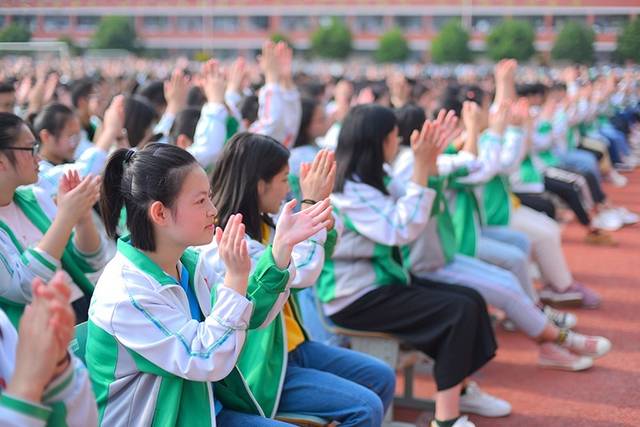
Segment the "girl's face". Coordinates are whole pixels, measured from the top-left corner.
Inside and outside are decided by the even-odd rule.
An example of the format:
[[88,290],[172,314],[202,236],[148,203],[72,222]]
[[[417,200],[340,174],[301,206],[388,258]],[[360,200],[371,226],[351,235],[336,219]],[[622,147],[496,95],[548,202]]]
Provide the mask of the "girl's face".
[[383,149],[384,161],[387,163],[392,163],[397,155],[399,147],[398,128],[396,125],[393,130],[388,134],[383,143]]
[[199,166],[193,166],[184,180],[179,194],[172,209],[167,209],[171,217],[167,229],[174,241],[179,242],[187,246],[196,246],[209,244],[213,240],[214,232],[214,219],[217,214],[217,210],[211,199],[211,192],[209,180],[204,170]]
[[80,141],[81,135],[81,125],[79,120],[74,114],[66,123],[59,136],[55,137],[51,136],[50,141],[46,148],[50,157],[58,163],[73,161],[76,149]]
[[289,170],[289,166],[285,164],[285,167],[269,181],[259,180],[258,185],[258,204],[261,213],[266,213],[275,215],[279,213],[281,205],[290,190],[288,180]]
[[[33,155],[33,151],[25,150],[11,150],[15,158],[15,162],[10,160],[5,156],[3,156],[0,171],[0,180],[14,181],[17,186],[33,184],[38,181],[39,163],[40,158],[38,154]],[[31,148],[38,143],[33,134],[27,126],[23,125],[16,141],[10,146],[17,148]]]

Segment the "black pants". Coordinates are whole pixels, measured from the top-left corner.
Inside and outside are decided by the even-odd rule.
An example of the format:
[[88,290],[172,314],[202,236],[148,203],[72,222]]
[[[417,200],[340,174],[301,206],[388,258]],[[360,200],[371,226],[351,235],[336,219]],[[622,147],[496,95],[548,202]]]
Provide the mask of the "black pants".
[[[589,213],[587,211],[587,207],[583,197],[578,179],[583,177],[581,175],[565,170],[556,169],[554,170],[548,170],[544,178],[545,189],[561,198],[572,210],[582,225],[589,225],[591,221]],[[582,185],[586,184],[583,180]]]
[[522,204],[535,210],[545,214],[554,220],[556,215],[556,210],[555,206],[549,196],[544,193],[515,193],[520,200]]
[[381,332],[392,334],[406,343],[430,356],[435,361],[434,376],[439,391],[446,390],[460,383],[494,357],[497,346],[485,302],[479,293],[470,288],[413,278],[411,285],[392,285],[380,287],[366,294],[356,301],[330,318],[337,325],[357,330]]

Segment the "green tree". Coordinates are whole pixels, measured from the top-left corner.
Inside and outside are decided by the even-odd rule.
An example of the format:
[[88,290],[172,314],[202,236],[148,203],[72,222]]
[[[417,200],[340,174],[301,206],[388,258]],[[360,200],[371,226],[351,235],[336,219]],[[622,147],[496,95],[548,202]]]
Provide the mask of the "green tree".
[[374,55],[377,62],[403,62],[410,56],[410,49],[407,41],[402,31],[398,28],[393,28],[382,35],[379,40],[377,49]]
[[551,57],[555,60],[566,60],[577,63],[584,64],[589,64],[593,62],[594,58],[594,41],[595,35],[592,29],[584,24],[574,21],[568,21],[562,28],[557,36],[553,47],[551,51]]
[[431,53],[432,58],[435,63],[463,63],[471,61],[472,55],[468,45],[469,39],[469,34],[464,28],[459,20],[453,19],[448,21],[436,37],[432,40]]
[[332,18],[329,25],[321,26],[311,35],[311,45],[313,53],[322,57],[334,59],[343,59],[347,57],[351,51],[352,47],[352,35],[347,25],[339,19]]
[[0,32],[0,42],[27,42],[31,40],[31,33],[28,29],[21,25],[17,23],[12,23]]
[[137,37],[133,21],[131,18],[123,16],[108,16],[101,18],[99,25],[92,38],[91,47],[98,49],[121,49],[133,52],[137,52],[139,48]]
[[512,58],[521,61],[528,60],[535,52],[534,44],[535,34],[531,25],[527,21],[507,19],[493,29],[487,37],[487,52],[490,58],[496,61],[506,58]]
[[617,45],[616,56],[621,60],[630,60],[636,63],[640,63],[640,18],[636,17],[635,19],[627,23],[617,38]]

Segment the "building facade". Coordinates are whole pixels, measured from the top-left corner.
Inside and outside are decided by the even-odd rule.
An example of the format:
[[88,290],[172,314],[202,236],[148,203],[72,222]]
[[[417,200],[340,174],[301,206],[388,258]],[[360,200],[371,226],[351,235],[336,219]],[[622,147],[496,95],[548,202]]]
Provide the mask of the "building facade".
[[308,48],[313,29],[334,17],[344,20],[351,28],[356,52],[376,49],[379,36],[390,28],[399,27],[409,40],[411,49],[419,53],[428,51],[431,40],[448,20],[458,17],[471,30],[471,49],[482,51],[486,34],[501,20],[511,17],[529,21],[536,30],[536,43],[538,50],[545,52],[551,49],[554,36],[567,20],[582,21],[592,26],[596,33],[596,51],[601,52],[614,51],[617,32],[627,21],[640,14],[640,0],[394,0],[357,0],[347,1],[325,0],[79,0],[0,0],[0,28],[15,21],[31,29],[33,41],[53,41],[64,35],[70,36],[79,46],[87,45],[102,15],[125,15],[134,20],[136,29],[146,48],[175,52],[191,53],[203,50],[211,50],[230,55],[259,48],[265,38],[276,32],[285,34],[299,50]]

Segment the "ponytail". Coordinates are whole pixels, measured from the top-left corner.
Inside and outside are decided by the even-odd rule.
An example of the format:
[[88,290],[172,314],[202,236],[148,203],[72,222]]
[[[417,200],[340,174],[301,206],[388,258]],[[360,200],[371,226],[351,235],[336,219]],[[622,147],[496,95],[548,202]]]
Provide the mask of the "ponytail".
[[131,236],[131,244],[140,250],[155,251],[156,247],[153,224],[148,215],[148,208],[153,202],[158,201],[171,208],[177,198],[186,177],[191,168],[198,165],[194,157],[186,151],[173,145],[158,143],[152,143],[137,151],[130,149],[119,149],[111,157],[106,166],[102,184],[100,206],[102,216],[108,236],[114,239],[123,206],[126,211],[126,224]]

